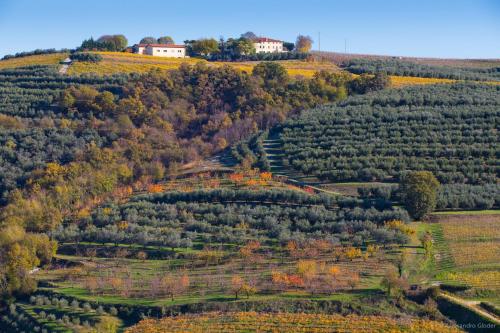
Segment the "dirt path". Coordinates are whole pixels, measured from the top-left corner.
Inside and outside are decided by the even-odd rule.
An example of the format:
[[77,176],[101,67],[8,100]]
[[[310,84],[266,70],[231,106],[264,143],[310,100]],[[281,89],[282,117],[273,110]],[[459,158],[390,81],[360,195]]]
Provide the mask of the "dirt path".
[[66,74],[68,69],[72,62],[70,58],[68,57],[62,62],[62,66],[58,69],[59,74]]
[[470,309],[475,312],[490,320],[497,325],[500,325],[500,318],[483,309],[479,306],[480,302],[478,301],[470,300],[466,300],[455,296],[449,295],[451,294],[441,292],[440,295],[441,296],[457,304],[459,304],[465,307]]

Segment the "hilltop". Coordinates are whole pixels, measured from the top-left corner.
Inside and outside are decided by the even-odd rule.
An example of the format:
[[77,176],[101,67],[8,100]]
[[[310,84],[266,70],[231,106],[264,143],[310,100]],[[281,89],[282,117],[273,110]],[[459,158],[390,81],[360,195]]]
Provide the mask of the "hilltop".
[[[228,65],[239,70],[250,73],[259,61],[235,61],[231,62],[209,61],[197,58],[165,58],[122,52],[94,52],[102,57],[102,61],[97,62],[81,61],[72,62],[66,74],[71,75],[91,74],[106,75],[121,73],[143,73],[155,69],[167,70],[179,68],[180,64],[194,64],[202,62],[210,66],[219,66]],[[298,76],[311,77],[318,71],[338,72],[343,70],[347,62],[353,59],[368,59],[377,61],[383,59],[393,60],[394,57],[360,55],[348,55],[324,52],[320,54],[313,52],[313,57],[309,60],[281,60],[276,62],[284,66],[290,76]],[[10,59],[0,61],[0,68],[15,68],[34,65],[52,65],[57,66],[70,54],[66,53],[55,53],[57,54],[37,55]],[[500,65],[500,61],[494,60],[457,60],[437,59],[406,58],[402,60],[429,65],[448,66],[468,68],[494,68]],[[399,87],[414,85],[445,83],[454,83],[458,78],[445,78],[398,74],[389,76],[392,86]]]

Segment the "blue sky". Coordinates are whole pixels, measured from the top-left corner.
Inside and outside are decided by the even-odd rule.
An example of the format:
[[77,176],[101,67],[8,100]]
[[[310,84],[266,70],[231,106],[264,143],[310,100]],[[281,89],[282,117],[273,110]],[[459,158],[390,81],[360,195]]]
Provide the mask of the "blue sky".
[[151,0],[0,0],[0,55],[42,48],[72,48],[78,46],[82,40],[92,36],[96,38],[104,34],[123,33],[131,44],[138,42],[141,37],[171,35],[176,42],[203,37],[233,37],[249,30],[261,35],[293,42],[298,34],[309,34],[316,41],[321,31],[321,50],[343,52],[347,40],[347,51],[351,53],[464,58],[500,58],[500,1],[496,0],[437,0],[401,1],[361,0],[345,1],[291,0],[285,1],[269,0],[261,1],[213,0],[209,1],[193,0]]

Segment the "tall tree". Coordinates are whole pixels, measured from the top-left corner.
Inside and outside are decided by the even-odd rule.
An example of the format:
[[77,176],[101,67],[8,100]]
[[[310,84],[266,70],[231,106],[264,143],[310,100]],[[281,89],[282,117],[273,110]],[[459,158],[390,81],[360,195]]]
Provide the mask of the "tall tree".
[[415,219],[421,219],[430,213],[435,209],[437,200],[437,194],[440,184],[439,182],[431,172],[425,171],[416,171],[406,174],[403,178],[400,187],[405,206],[411,216]]
[[241,38],[249,39],[253,39],[257,38],[257,35],[254,33],[250,31],[248,31],[240,35]]
[[254,44],[250,39],[246,38],[240,38],[235,44],[235,53],[239,55],[247,55],[254,54],[256,50],[255,49]]
[[140,44],[153,44],[158,43],[158,40],[156,38],[152,37],[145,37],[140,40]]
[[168,36],[165,36],[158,38],[158,43],[161,44],[174,44],[174,41],[172,37]]
[[210,39],[201,39],[197,40],[193,43],[192,44],[192,49],[195,54],[198,54],[204,56],[208,56],[219,51],[219,46],[218,41],[212,38]]
[[311,37],[309,36],[299,35],[296,40],[296,42],[295,47],[298,52],[306,53],[310,51],[311,50],[313,41]]
[[97,41],[99,43],[105,48],[111,51],[120,51],[126,48],[128,43],[128,41],[125,36],[120,34],[121,35],[104,35],[100,37]]
[[287,49],[289,51],[293,51],[295,47],[295,44],[292,42],[283,42],[283,47]]

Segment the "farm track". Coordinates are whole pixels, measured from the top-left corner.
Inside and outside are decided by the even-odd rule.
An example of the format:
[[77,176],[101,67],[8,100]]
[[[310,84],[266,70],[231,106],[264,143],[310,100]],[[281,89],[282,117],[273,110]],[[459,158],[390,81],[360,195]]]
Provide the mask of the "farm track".
[[497,316],[483,309],[479,306],[480,302],[479,301],[475,301],[465,300],[456,296],[453,296],[447,293],[441,292],[439,295],[454,303],[458,304],[469,309],[474,312],[490,320],[497,325],[500,325],[500,318]]

